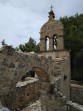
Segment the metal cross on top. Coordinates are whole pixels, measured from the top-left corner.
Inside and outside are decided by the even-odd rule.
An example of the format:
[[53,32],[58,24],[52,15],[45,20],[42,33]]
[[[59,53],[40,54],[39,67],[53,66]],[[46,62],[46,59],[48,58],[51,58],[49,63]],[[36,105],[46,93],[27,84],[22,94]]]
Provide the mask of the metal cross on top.
[[51,8],[52,11],[53,7],[52,4],[50,8]]

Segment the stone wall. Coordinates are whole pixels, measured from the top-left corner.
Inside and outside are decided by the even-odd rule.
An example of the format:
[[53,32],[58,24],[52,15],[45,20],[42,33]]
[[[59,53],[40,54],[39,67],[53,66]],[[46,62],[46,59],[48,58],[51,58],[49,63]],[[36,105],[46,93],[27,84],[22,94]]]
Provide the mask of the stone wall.
[[68,101],[67,104],[67,111],[83,111],[83,106],[78,104],[71,101]]
[[62,72],[61,77],[61,93],[68,98],[66,99],[69,100],[70,100],[70,84],[71,74],[70,61],[70,55],[69,51],[65,50],[57,50],[53,51],[41,52],[40,54],[46,57],[51,56],[53,60],[58,61],[56,60],[62,61],[61,64],[61,74]]
[[[50,92],[47,93],[44,91],[41,92],[41,96],[40,96],[42,100],[41,102],[41,109],[42,109],[42,111],[67,111],[67,106],[66,106],[66,98],[64,96],[62,96],[62,94],[59,91],[56,93],[55,92],[54,93],[52,89],[50,90]],[[53,87],[52,87],[53,88]],[[55,90],[56,90],[56,89]]]
[[[21,96],[19,92],[23,93],[24,95],[25,93],[25,102],[24,102],[20,104],[25,104],[29,101],[26,100],[27,89],[25,87],[19,88],[16,87],[16,85],[20,80],[21,82],[22,77],[28,72],[33,69],[36,73],[38,77],[41,84],[41,92],[40,90],[41,96],[41,107],[42,111],[56,111],[54,110],[61,111],[65,111],[66,109],[65,104],[66,106],[66,101],[67,95],[65,95],[69,92],[66,92],[65,88],[67,88],[69,91],[69,85],[67,85],[67,87],[64,83],[65,87],[61,87],[64,85],[61,85],[64,78],[63,74],[65,73],[61,73],[67,70],[63,69],[62,65],[64,61],[64,58],[59,58],[59,56],[58,55],[58,59],[54,59],[51,57],[47,57],[43,55],[42,56],[34,53],[35,54],[27,53],[15,52],[15,51],[12,47],[8,46],[4,47],[0,50],[0,90],[0,101],[1,101],[8,106],[13,108],[14,104],[16,104],[18,107],[20,102],[20,97],[23,99],[24,97]],[[66,80],[66,84],[68,81],[68,84],[69,84],[69,71],[67,74],[68,76]],[[63,95],[62,90],[63,88],[64,90],[65,96]],[[14,91],[17,92],[18,89],[18,93],[17,95],[13,95],[15,94]],[[17,97],[19,98],[15,99],[11,97]],[[23,91],[23,90],[26,90],[26,93],[24,92]],[[18,104],[15,103],[17,100],[18,102]],[[8,100],[11,98],[11,101]],[[31,96],[30,100],[32,98]],[[21,90],[22,90],[22,92],[20,91]],[[13,102],[11,102],[12,100]],[[69,66],[68,67],[69,69]],[[33,93],[33,90],[32,91]],[[43,104],[44,103],[46,104]]]
[[71,99],[72,101],[77,103],[83,105],[83,85],[75,84],[71,84]]
[[24,81],[20,81],[16,84],[16,88],[10,93],[5,97],[5,100],[3,104],[7,107],[8,107],[12,110],[15,110],[19,108],[22,108],[28,105],[29,102],[34,101],[39,98],[40,92],[39,93],[40,87],[40,85],[39,80],[34,78],[29,77]]
[[[39,72],[37,75],[39,74],[39,79],[42,80],[48,80],[48,75],[50,72],[49,73],[50,68],[48,71],[48,67],[50,67],[49,63],[52,61],[51,58],[46,59],[45,57],[38,57],[38,55],[36,54],[27,54],[15,52],[14,49],[9,46],[2,48],[0,52],[0,90],[1,88],[0,93],[0,99],[1,101],[4,97],[5,96],[11,92],[9,91],[12,91],[16,86],[17,82],[19,82],[26,73],[27,72],[33,69],[34,67],[34,71],[36,67],[37,73],[39,68],[40,69],[42,70],[39,70],[40,74]],[[46,72],[48,73],[45,73]]]

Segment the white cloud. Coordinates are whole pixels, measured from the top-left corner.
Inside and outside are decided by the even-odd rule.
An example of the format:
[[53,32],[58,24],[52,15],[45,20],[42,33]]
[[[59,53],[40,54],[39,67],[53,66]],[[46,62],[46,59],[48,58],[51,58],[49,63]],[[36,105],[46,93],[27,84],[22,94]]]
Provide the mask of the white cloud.
[[39,32],[41,27],[47,20],[48,15],[48,11],[50,11],[50,7],[52,3],[54,7],[54,10],[56,18],[57,19],[62,16],[71,15],[73,15],[77,13],[83,13],[83,1],[81,0],[49,0],[0,0],[0,45],[1,47],[1,42],[4,38],[6,42],[6,43],[11,44],[14,46],[18,46],[19,44],[27,42],[29,37],[31,36],[32,37],[38,42],[39,42],[39,36],[40,38]]

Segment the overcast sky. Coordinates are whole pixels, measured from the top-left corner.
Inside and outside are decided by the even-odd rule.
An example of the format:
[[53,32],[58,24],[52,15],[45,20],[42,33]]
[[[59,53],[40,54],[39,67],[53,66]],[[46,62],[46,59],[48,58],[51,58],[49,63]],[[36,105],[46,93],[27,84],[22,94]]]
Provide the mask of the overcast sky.
[[56,18],[57,19],[61,18],[59,17],[75,15],[77,13],[83,13],[83,0],[0,0],[0,48],[1,46],[1,42],[4,38],[8,45],[13,45],[15,47],[28,41],[29,36],[30,37],[34,38],[37,42],[38,44],[40,36],[39,34],[41,26],[48,20],[48,13],[50,10],[51,3],[54,7],[53,8]]

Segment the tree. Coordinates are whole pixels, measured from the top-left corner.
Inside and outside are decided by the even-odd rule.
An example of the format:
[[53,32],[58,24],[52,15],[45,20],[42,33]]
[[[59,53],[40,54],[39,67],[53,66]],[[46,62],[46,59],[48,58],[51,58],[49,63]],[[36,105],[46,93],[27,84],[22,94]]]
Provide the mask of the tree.
[[36,45],[36,41],[30,37],[28,42],[23,45],[24,44],[20,44],[19,47],[19,49],[24,52],[29,52],[34,51],[35,52],[39,52],[40,48],[39,49],[39,44]]
[[69,50],[71,50],[71,67],[72,79],[78,80],[82,81],[80,80],[83,80],[83,67],[82,69],[83,65],[83,14],[78,15],[77,13],[75,16],[61,18],[60,21],[63,23],[64,27],[65,36],[64,37],[65,48]]
[[34,51],[36,52],[40,52],[40,43],[38,43],[35,47]]
[[5,39],[3,39],[1,43],[2,43],[2,46],[7,45],[5,42]]

